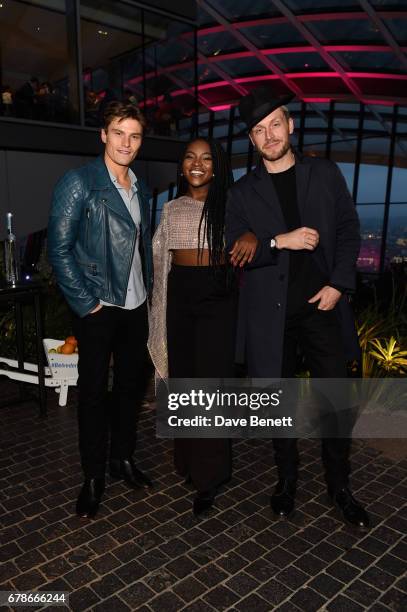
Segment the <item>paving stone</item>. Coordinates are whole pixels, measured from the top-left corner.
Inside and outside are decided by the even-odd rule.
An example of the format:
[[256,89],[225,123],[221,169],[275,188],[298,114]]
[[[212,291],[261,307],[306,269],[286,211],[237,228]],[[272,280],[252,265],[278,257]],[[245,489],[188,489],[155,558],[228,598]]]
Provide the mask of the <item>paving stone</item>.
[[144,579],[145,584],[155,591],[157,594],[171,587],[177,580],[175,576],[168,571],[162,568],[158,568],[158,569],[154,571],[149,573]]
[[329,575],[324,573],[320,573],[307,585],[328,599],[332,598],[332,597],[342,589],[344,585],[340,582],[334,578]]
[[139,606],[152,599],[155,595],[154,591],[148,587],[142,582],[138,581],[129,586],[128,588],[120,592],[120,598],[133,610],[137,610]]
[[357,578],[346,590],[345,588],[344,594],[348,596],[351,599],[361,604],[361,605],[368,606],[376,602],[379,598],[381,594],[377,589]]
[[381,556],[385,552],[388,550],[388,545],[384,542],[372,536],[369,536],[364,539],[358,543],[358,547],[371,554],[377,557]]
[[286,566],[292,563],[296,558],[295,556],[284,549],[282,545],[274,549],[265,555],[264,556],[265,559],[277,567],[281,568]]
[[167,565],[166,568],[177,577],[180,579],[185,577],[189,574],[195,571],[199,566],[191,559],[187,556],[183,555]]
[[399,612],[404,612],[407,608],[407,595],[403,592],[396,588],[391,588],[381,597],[380,602],[387,606],[392,610],[395,610]]
[[70,593],[69,598],[69,602],[70,608],[76,612],[80,612],[89,608],[93,608],[94,604],[101,601],[94,591],[87,587],[82,588]]
[[122,566],[117,569],[114,573],[126,584],[130,584],[130,583],[140,579],[148,573],[148,570],[136,560],[133,560]]
[[73,589],[77,589],[89,583],[94,580],[98,577],[96,573],[87,565],[83,565],[66,574],[64,577]]
[[241,571],[235,575],[224,584],[231,589],[240,596],[243,597],[249,593],[254,590],[259,586],[259,582],[251,576],[245,572]]
[[106,553],[103,555],[98,557],[98,558],[91,561],[90,565],[94,571],[101,575],[110,572],[114,569],[121,565],[120,561],[116,557],[110,553]]
[[360,570],[340,560],[338,560],[329,566],[326,570],[329,574],[345,583],[348,583],[360,573]]
[[340,595],[326,605],[326,610],[329,612],[362,612],[366,610],[366,608],[359,605],[343,595]]
[[403,561],[389,553],[385,555],[378,561],[376,565],[381,569],[397,577],[401,576],[406,573],[407,569],[407,564]]
[[216,610],[206,602],[201,599],[200,599],[183,608],[183,612],[210,612]]
[[[14,587],[20,591],[32,591],[34,590],[46,581],[46,580],[42,573],[35,569],[34,569],[29,572],[24,573],[17,576],[13,577],[12,581],[14,585]],[[3,571],[1,576],[4,576]]]
[[311,553],[307,553],[302,556],[296,560],[294,564],[295,566],[311,576],[318,574],[326,568],[326,562],[320,559]]
[[208,603],[218,611],[225,610],[231,606],[239,600],[239,596],[228,588],[224,586],[218,586],[211,590],[203,597],[204,601]]
[[395,577],[388,573],[382,570],[377,567],[371,567],[361,574],[360,579],[367,583],[372,585],[377,588],[379,588],[383,591],[389,588],[391,584],[395,581]]
[[260,587],[256,592],[268,602],[274,606],[280,603],[291,595],[292,595],[292,590],[285,585],[273,578]]
[[277,574],[276,578],[285,585],[294,590],[300,588],[303,584],[309,580],[309,575],[292,565],[286,568]]
[[233,609],[238,610],[241,612],[269,612],[271,608],[269,603],[264,599],[257,594],[253,593],[244,599],[235,604]]
[[357,548],[353,548],[345,554],[342,558],[343,561],[351,564],[359,568],[363,569],[367,567],[375,561],[375,558],[371,555]]
[[290,598],[289,602],[292,603],[305,612],[316,612],[325,606],[326,599],[315,591],[313,589],[305,587],[299,590]]
[[91,587],[99,597],[102,600],[109,598],[124,587],[124,583],[113,573],[110,573],[95,581],[91,583]]
[[209,588],[211,588],[228,578],[228,574],[217,566],[216,564],[211,564],[201,569],[194,574],[195,578],[197,579]]
[[[131,608],[124,603],[118,596],[113,596],[106,599],[99,604],[93,607],[92,610],[95,612],[127,612],[127,611],[131,612]],[[142,608],[139,608],[138,612],[142,612]]]
[[148,602],[149,607],[156,612],[161,612],[164,610],[167,612],[177,612],[182,608],[183,604],[182,600],[173,592],[167,591],[154,599]]
[[198,598],[202,593],[206,592],[207,587],[198,580],[197,580],[195,576],[191,576],[179,582],[173,587],[173,591],[185,602],[189,602],[194,599]]

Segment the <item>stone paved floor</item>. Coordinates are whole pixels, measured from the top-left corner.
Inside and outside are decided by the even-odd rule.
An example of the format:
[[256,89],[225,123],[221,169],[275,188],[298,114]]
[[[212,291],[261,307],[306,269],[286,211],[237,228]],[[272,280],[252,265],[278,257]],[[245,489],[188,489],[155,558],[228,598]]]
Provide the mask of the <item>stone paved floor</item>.
[[[0,494],[0,590],[40,590],[69,591],[71,610],[159,612],[179,611],[204,612],[227,610],[254,612],[277,610],[286,612],[326,610],[336,612],[407,610],[407,459],[391,461],[365,443],[354,442],[352,488],[371,513],[373,526],[368,534],[359,534],[339,522],[325,495],[317,443],[309,440],[301,442],[302,464],[296,513],[290,521],[275,520],[269,508],[268,499],[276,477],[270,441],[238,441],[234,447],[234,477],[217,500],[215,510],[205,519],[195,519],[191,512],[192,492],[173,471],[170,442],[154,438],[154,411],[146,407],[141,418],[137,461],[155,480],[155,489],[147,493],[129,491],[123,484],[109,481],[97,521],[86,521],[73,515],[74,503],[81,480],[77,450],[74,389],[68,407],[58,408],[55,393],[50,390],[48,419],[40,422],[34,402],[1,409]],[[0,382],[2,400],[10,390],[10,383]]]

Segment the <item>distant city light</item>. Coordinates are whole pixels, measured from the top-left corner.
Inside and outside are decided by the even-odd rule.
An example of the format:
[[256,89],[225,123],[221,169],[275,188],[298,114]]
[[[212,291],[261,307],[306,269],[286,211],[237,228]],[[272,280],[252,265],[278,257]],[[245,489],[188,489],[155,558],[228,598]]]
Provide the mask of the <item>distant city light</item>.
[[108,32],[107,31],[99,30],[98,29],[98,34],[106,36],[108,35]]

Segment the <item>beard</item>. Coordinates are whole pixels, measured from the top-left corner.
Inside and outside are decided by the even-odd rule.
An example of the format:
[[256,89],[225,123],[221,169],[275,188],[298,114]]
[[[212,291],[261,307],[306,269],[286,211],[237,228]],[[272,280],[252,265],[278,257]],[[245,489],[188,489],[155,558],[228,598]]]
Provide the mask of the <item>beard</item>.
[[289,141],[288,140],[282,144],[281,148],[273,152],[267,153],[269,152],[261,150],[259,151],[262,157],[268,161],[276,161],[280,159],[285,156],[287,152],[291,150],[291,146]]

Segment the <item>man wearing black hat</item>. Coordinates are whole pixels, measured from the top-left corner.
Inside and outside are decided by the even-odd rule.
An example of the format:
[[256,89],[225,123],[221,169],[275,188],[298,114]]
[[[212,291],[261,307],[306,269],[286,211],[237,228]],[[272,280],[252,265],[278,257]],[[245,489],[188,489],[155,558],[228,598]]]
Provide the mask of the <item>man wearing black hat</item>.
[[[320,378],[347,378],[346,360],[359,357],[357,335],[347,295],[355,290],[355,269],[360,245],[359,224],[355,208],[343,177],[335,163],[325,159],[306,157],[294,152],[289,142],[294,126],[286,105],[294,95],[277,98],[263,85],[241,99],[239,106],[240,115],[247,125],[250,139],[261,157],[255,170],[242,178],[231,188],[227,206],[225,231],[232,264],[244,268],[238,338],[238,360],[246,358],[249,376],[257,378],[295,377],[298,345],[302,349],[312,376]],[[353,497],[348,487],[350,439],[322,438],[322,454],[328,493],[346,521],[363,528],[369,525],[368,515]],[[288,516],[294,508],[299,459],[296,438],[275,438],[273,442],[279,480],[270,501],[273,511],[279,516]]]

